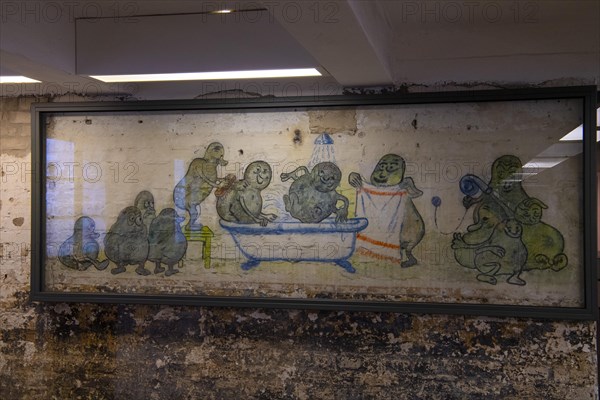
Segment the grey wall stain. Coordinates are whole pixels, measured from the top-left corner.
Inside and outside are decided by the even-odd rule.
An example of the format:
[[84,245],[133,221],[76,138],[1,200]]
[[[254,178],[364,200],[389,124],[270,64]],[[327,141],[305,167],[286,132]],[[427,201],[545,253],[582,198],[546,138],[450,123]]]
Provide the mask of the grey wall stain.
[[24,218],[22,217],[17,217],[12,220],[13,225],[17,226],[18,227],[22,226],[24,222]]

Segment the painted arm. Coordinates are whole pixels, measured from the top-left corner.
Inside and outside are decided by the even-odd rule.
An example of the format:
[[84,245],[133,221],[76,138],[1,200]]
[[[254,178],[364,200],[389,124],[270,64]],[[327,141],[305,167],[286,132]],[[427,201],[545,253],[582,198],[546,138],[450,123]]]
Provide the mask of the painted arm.
[[258,216],[254,215],[249,209],[246,204],[243,196],[241,196],[240,199],[240,204],[245,213],[251,217],[254,222],[258,223],[262,226],[266,226],[269,222],[271,222],[277,218],[277,216],[273,214],[264,214],[260,211]]
[[349,203],[348,199],[344,196],[339,194],[336,191],[336,205],[338,201],[342,201],[343,203],[342,207],[338,209],[337,208],[335,212],[336,214],[336,222],[344,222],[347,220]]
[[423,192],[419,189],[416,186],[413,179],[409,177],[407,177],[403,179],[404,180],[400,183],[399,187],[406,190],[410,198],[416,198],[422,196]]
[[303,172],[303,174],[301,175],[309,174],[308,170],[305,166],[301,166],[289,173],[282,173],[280,176],[282,182],[284,182],[290,179],[294,180],[294,181],[299,178],[298,174],[299,172]]
[[[214,168],[204,159],[200,159],[199,161],[199,165],[197,169],[199,177],[203,179],[203,181],[207,183],[214,188],[218,186],[221,182],[223,179],[218,178],[214,181],[209,177],[205,171],[208,168]],[[215,171],[216,170],[216,166],[214,166]]]
[[261,220],[261,224],[262,226],[262,222],[266,220],[266,221],[263,226],[264,226],[269,222],[273,222],[276,218],[277,220],[277,215],[275,214],[266,214],[261,212],[260,215]]
[[483,246],[492,247],[494,246],[489,246],[491,236],[483,241],[478,243],[467,243],[464,239],[463,234],[456,232],[453,236],[452,245],[451,243],[451,248],[455,250],[458,249],[478,249]]
[[499,257],[504,257],[505,253],[505,249],[503,247],[494,245],[487,245],[477,249],[474,254],[480,254],[484,252],[488,251]]
[[363,183],[363,180],[360,174],[355,172],[351,172],[349,175],[348,182],[349,180],[350,185],[358,189],[358,188],[362,187]]

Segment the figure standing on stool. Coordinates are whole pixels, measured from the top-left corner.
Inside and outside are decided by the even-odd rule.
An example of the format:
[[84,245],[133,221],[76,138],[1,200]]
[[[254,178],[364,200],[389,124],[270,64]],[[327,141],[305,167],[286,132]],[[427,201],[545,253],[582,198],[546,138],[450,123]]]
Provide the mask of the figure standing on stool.
[[217,168],[219,165],[224,166],[228,164],[224,158],[224,148],[222,144],[217,142],[213,142],[207,147],[204,157],[193,159],[189,166],[187,173],[176,186],[173,193],[174,202],[177,208],[188,211],[189,216],[189,220],[186,226],[186,230],[197,231],[203,227],[199,220],[201,210],[200,205],[210,194],[215,187],[217,187],[221,180],[217,175]]

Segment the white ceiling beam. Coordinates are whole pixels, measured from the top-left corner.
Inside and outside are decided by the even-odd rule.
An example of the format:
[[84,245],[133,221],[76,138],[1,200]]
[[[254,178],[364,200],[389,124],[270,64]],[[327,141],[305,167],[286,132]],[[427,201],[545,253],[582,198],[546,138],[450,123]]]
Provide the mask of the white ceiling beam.
[[286,29],[342,86],[351,87],[388,85],[392,83],[392,79],[388,66],[380,57],[378,49],[373,46],[349,3],[345,0],[308,2],[288,0],[267,1],[261,2],[269,11],[274,19]]

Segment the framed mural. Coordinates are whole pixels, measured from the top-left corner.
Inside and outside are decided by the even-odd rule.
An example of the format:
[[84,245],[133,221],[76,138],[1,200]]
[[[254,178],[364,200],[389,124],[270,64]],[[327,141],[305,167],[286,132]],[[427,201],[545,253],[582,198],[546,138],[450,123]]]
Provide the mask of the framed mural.
[[33,187],[33,219],[32,300],[41,301],[117,302],[474,314],[585,319],[594,317],[596,310],[596,256],[595,87],[562,88],[386,95],[170,101],[85,103],[45,103],[32,105],[33,155],[37,179]]

